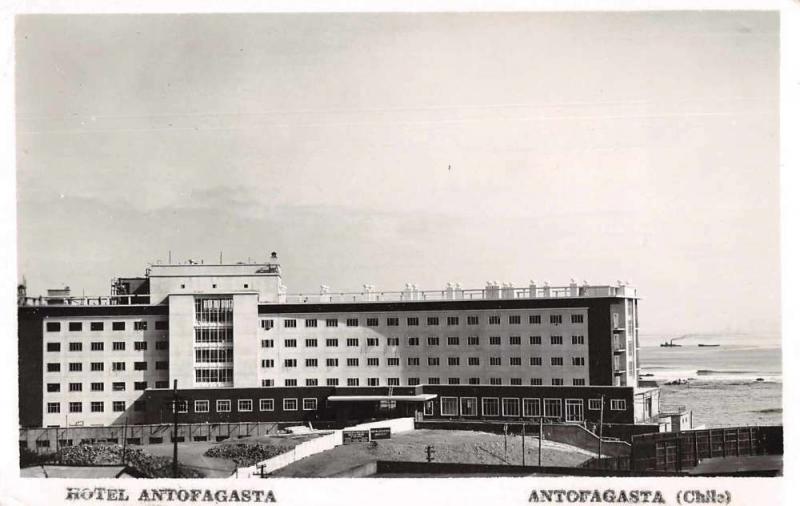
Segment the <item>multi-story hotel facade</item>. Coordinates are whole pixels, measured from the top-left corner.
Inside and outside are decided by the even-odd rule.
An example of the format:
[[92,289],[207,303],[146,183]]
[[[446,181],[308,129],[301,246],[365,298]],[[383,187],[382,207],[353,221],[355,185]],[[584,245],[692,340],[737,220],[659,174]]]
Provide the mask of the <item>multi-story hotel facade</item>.
[[629,424],[652,420],[658,413],[658,389],[638,387],[638,299],[635,289],[625,285],[595,286],[573,282],[564,288],[532,283],[522,289],[490,282],[484,289],[467,290],[454,283],[439,291],[422,291],[411,285],[398,292],[380,292],[368,285],[359,293],[332,293],[324,286],[315,294],[287,295],[275,254],[268,263],[151,265],[143,278],[120,278],[113,283],[111,295],[99,297],[19,297],[20,423],[26,427],[157,423],[171,420],[172,387],[177,384],[183,421],[296,421],[361,419],[401,412],[424,418],[511,419],[544,417],[567,422],[597,421],[602,411],[607,422]]

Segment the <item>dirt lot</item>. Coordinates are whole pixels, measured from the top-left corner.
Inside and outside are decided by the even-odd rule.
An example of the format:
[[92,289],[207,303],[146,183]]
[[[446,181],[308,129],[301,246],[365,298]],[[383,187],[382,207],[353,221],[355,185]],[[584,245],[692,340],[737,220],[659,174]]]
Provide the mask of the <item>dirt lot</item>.
[[[507,449],[504,449],[504,436],[481,432],[441,430],[417,430],[395,435],[391,439],[378,441],[377,447],[371,447],[370,443],[360,443],[340,446],[331,450],[303,459],[275,472],[273,476],[288,477],[328,477],[374,460],[417,461],[423,462],[426,458],[425,449],[428,444],[435,448],[434,461],[440,462],[491,464],[522,464],[521,437],[509,435],[507,439]],[[561,443],[545,441],[542,448],[542,466],[576,466],[595,455],[589,452]],[[526,465],[538,464],[538,439],[526,436]]]

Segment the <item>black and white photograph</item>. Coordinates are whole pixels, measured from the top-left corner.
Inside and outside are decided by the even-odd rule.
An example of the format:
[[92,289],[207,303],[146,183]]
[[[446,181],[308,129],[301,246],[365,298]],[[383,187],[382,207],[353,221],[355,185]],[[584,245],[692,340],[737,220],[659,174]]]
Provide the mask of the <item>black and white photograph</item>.
[[[385,491],[463,483],[466,490],[490,488],[510,479],[522,492],[503,503],[748,503],[785,477],[784,408],[785,303],[781,248],[781,10],[497,10],[476,10],[293,12],[77,12],[16,14],[13,18],[13,118],[8,267],[17,295],[10,318],[7,403],[14,425],[3,432],[16,492],[3,488],[0,504],[62,503],[304,502],[290,490],[387,484]],[[354,495],[340,504],[376,504]]]

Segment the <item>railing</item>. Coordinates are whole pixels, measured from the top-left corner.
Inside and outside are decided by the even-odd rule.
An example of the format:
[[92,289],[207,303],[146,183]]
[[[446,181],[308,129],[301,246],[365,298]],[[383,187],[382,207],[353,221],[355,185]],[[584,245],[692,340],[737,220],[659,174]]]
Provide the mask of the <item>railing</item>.
[[125,295],[89,296],[54,296],[22,297],[18,298],[18,306],[70,305],[81,306],[114,305],[147,305],[151,302],[149,294],[138,294],[134,295],[129,294]]

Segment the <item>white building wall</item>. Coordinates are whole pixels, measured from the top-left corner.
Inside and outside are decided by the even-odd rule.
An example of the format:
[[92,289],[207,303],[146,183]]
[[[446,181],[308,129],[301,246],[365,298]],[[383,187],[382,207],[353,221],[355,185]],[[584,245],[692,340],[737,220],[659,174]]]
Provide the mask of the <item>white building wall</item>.
[[169,364],[169,386],[172,387],[174,380],[178,381],[178,388],[187,388],[194,387],[195,380],[194,373],[194,299],[193,295],[173,294],[169,296],[169,317],[170,337]]
[[258,378],[259,359],[258,322],[258,299],[257,294],[233,294],[233,329],[234,333],[233,344],[234,366],[234,387],[240,388],[247,387],[256,387],[260,385]]
[[222,294],[228,294],[238,292],[257,292],[262,302],[278,302],[281,289],[281,278],[278,272],[257,272],[261,270],[267,270],[267,266],[250,264],[240,265],[194,265],[156,265],[151,267],[149,275],[151,303],[156,304],[160,303],[171,294],[201,294],[205,295]]

